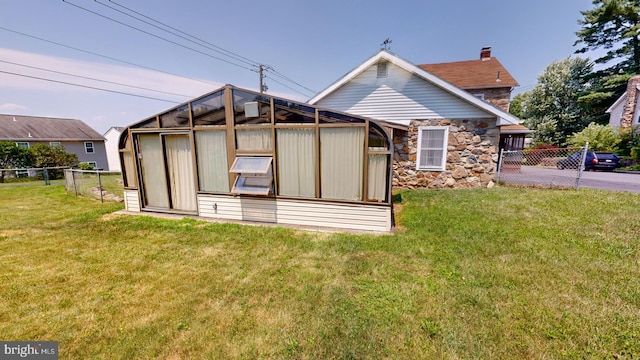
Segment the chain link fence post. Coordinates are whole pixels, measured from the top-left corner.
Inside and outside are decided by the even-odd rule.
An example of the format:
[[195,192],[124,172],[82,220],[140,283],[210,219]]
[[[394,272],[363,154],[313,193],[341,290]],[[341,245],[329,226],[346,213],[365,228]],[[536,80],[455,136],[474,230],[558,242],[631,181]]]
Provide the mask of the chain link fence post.
[[589,143],[587,142],[581,151],[580,162],[578,168],[578,172],[577,176],[575,190],[579,190],[583,171],[584,171],[587,154],[589,147]]
[[100,194],[100,199],[102,204],[104,202],[103,195],[103,191],[101,179],[101,172],[99,171],[97,171],[98,185],[98,190]]
[[50,181],[47,167],[43,168],[43,175],[44,181],[46,186],[50,185]]
[[502,167],[504,158],[504,148],[500,149],[499,157],[498,166],[496,177],[496,183],[498,183],[500,182],[501,172]]

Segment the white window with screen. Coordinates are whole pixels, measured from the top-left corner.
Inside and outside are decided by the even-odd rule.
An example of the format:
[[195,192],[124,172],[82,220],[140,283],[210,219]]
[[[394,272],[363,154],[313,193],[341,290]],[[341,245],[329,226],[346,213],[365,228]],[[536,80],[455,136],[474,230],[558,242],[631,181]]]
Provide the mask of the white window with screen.
[[52,147],[61,145],[61,143],[59,142],[50,142],[50,146],[52,146]]
[[29,142],[16,142],[16,146],[22,148],[28,149],[30,146]]
[[448,127],[430,126],[423,126],[418,128],[418,136],[416,169],[421,170],[444,171],[446,166],[446,157],[448,141]]
[[237,157],[231,167],[230,172],[238,174],[231,192],[233,194],[264,195],[268,195],[272,193],[273,187],[272,157]]
[[94,152],[94,143],[92,142],[86,142],[84,143],[85,147],[85,153],[88,154],[93,154]]

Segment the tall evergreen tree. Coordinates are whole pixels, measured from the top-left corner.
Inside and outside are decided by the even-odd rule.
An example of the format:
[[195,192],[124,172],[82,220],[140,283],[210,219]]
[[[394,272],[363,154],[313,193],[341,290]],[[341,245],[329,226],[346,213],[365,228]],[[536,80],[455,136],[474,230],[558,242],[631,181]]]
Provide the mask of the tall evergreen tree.
[[640,0],[593,0],[594,9],[582,11],[583,19],[577,22],[583,27],[575,34],[579,37],[574,45],[581,45],[575,53],[581,53],[602,48],[607,50],[605,55],[594,60],[598,64],[605,64],[613,60],[620,60],[606,69],[609,74],[622,73],[640,73]]
[[603,64],[603,68],[593,73],[589,77],[590,88],[580,95],[578,101],[584,112],[587,123],[594,122],[601,124],[608,123],[608,115],[605,110],[625,91],[627,80],[634,74],[640,74],[640,0],[593,0],[594,9],[581,11],[583,18],[578,21],[582,28],[576,33],[578,38],[574,44],[579,47],[575,53],[585,53],[589,51],[601,49],[608,50],[604,55],[594,60],[596,64]]

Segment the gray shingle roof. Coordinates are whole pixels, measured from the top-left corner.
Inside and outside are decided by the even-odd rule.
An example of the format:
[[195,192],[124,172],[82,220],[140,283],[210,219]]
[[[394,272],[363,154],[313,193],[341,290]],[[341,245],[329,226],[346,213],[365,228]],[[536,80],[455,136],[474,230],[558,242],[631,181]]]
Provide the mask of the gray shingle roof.
[[73,119],[68,119],[13,115],[0,114],[0,140],[15,140],[34,141],[38,140],[47,141],[65,141],[104,140],[103,136],[82,121]]

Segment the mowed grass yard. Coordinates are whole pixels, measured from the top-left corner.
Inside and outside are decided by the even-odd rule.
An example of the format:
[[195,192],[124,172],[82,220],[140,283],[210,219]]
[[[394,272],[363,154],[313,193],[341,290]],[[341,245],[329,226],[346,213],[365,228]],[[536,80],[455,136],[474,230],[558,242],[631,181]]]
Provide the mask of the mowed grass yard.
[[61,359],[478,359],[639,358],[640,347],[640,195],[590,190],[571,191],[507,188],[443,191],[402,191],[396,234],[383,236],[309,232],[285,228],[206,223],[189,219],[177,221],[141,216],[113,215],[122,205],[64,194],[63,186],[0,188],[0,340],[58,340]]

